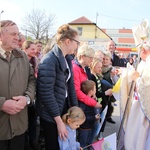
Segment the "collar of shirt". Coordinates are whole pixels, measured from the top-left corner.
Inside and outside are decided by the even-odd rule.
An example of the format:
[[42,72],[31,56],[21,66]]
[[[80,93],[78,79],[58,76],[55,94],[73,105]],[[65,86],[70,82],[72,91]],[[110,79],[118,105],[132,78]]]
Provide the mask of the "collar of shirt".
[[0,46],[0,54],[5,58],[6,58],[5,51],[6,50],[3,50]]
[[[0,53],[5,59],[6,57],[5,51],[6,53],[6,51],[0,47]],[[11,51],[10,52],[11,54]]]

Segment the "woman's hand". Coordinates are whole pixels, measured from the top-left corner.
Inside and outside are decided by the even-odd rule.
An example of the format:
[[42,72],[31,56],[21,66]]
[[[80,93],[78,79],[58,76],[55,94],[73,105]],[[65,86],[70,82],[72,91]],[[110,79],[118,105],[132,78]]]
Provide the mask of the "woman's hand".
[[60,116],[58,116],[54,118],[56,122],[57,125],[58,135],[60,138],[60,139],[65,141],[66,139],[67,137],[68,139],[68,132],[65,125],[62,120]]

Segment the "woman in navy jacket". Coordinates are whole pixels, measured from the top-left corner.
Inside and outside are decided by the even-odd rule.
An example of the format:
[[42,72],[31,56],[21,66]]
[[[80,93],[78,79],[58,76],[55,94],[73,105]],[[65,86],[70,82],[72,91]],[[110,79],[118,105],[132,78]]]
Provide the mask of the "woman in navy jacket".
[[37,92],[36,109],[40,117],[40,121],[43,128],[46,146],[46,150],[59,150],[58,137],[59,135],[61,140],[65,140],[65,139],[68,135],[66,128],[61,118],[62,115],[67,112],[68,108],[72,106],[78,105],[75,92],[74,85],[72,69],[71,57],[69,55],[74,53],[74,52],[78,47],[80,43],[78,40],[79,40],[78,32],[74,29],[72,28],[68,25],[62,25],[62,26],[58,28],[57,34],[55,36],[56,43],[52,50],[50,51],[44,56],[39,65],[38,75],[37,80]]

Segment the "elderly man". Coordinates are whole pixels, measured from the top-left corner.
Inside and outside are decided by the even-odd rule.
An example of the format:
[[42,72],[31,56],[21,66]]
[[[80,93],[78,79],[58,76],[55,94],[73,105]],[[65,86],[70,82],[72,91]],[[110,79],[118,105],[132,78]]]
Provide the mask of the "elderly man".
[[149,150],[150,146],[150,93],[149,95],[150,89],[150,42],[147,42],[143,44],[143,48],[142,48],[140,56],[143,61],[145,62],[143,66],[143,69],[139,72],[135,71],[132,75],[132,78],[136,83],[138,98],[138,100],[134,100],[131,108],[127,123],[126,127],[125,138],[125,149],[128,150],[134,149],[135,150]]
[[17,50],[19,38],[19,30],[17,26],[13,21],[9,20],[2,20],[0,23],[0,62],[1,66],[0,73],[0,150],[24,150],[25,133],[27,129],[28,125],[27,109],[27,105],[34,99],[35,91],[35,80],[33,70],[30,65],[28,59],[26,55],[23,51]]
[[112,58],[111,57],[112,65],[113,66],[121,66],[119,57],[115,54],[115,52],[116,46],[114,41],[112,40],[111,40],[107,43],[106,48],[109,52],[110,51]]

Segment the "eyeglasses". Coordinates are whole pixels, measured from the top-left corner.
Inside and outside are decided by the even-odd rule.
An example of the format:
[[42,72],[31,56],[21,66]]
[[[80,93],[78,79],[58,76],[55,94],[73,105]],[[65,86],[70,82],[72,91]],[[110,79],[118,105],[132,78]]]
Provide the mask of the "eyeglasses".
[[76,42],[78,46],[80,46],[80,42],[74,39],[70,39]]
[[84,56],[89,58],[92,59],[93,59],[93,57],[85,55]]

